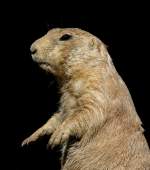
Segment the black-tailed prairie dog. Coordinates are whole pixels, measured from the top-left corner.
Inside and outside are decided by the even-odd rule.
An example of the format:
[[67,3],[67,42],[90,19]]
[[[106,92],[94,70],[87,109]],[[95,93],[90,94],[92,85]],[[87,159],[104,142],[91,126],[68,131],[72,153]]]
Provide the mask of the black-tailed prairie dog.
[[53,147],[57,145],[62,145],[62,170],[150,170],[150,151],[142,130],[141,122],[136,111],[129,92],[125,84],[117,72],[104,44],[95,36],[83,30],[75,28],[57,28],[51,30],[44,36],[33,43],[31,49],[33,60],[38,63],[40,67],[56,76],[60,85],[60,90],[61,96],[59,110],[40,128],[29,137],[23,141],[22,145],[35,141],[40,137],[44,135],[49,135],[48,147],[49,146]]

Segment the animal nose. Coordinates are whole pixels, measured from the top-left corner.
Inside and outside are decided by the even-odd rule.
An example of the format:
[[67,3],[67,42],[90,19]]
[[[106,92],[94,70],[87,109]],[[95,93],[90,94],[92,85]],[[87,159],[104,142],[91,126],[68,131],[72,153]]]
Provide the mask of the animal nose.
[[30,50],[32,55],[36,54],[37,52],[37,48],[35,46],[31,46]]

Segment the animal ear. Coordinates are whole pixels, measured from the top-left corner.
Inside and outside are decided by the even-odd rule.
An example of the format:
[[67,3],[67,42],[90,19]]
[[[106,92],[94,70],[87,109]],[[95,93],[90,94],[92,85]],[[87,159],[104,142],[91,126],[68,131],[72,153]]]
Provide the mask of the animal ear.
[[90,50],[92,50],[96,48],[97,48],[98,44],[97,40],[94,38],[92,38],[89,43],[88,46]]
[[102,60],[107,62],[110,63],[111,59],[108,53],[107,48],[108,46],[104,44],[101,40],[94,38],[92,38],[89,43],[88,45],[91,51],[94,50],[95,50],[99,53],[100,57]]
[[89,43],[88,46],[91,50],[94,49],[98,49],[99,50],[103,48],[107,49],[107,45],[106,45],[98,39],[94,38],[92,38]]

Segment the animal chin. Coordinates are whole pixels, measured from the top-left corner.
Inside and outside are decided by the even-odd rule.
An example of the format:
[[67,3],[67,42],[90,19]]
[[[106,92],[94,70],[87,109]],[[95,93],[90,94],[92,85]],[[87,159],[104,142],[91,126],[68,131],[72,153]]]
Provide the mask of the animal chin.
[[40,67],[44,70],[48,72],[53,73],[55,72],[51,66],[49,66],[51,65],[45,62],[40,62],[38,63]]
[[37,63],[41,66],[39,67],[50,67],[50,65],[48,63],[44,62],[39,62]]

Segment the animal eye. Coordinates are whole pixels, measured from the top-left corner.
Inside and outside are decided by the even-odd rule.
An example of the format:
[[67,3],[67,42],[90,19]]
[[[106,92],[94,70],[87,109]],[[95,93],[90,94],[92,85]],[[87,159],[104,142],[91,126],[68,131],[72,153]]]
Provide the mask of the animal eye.
[[62,41],[66,41],[72,38],[72,35],[66,34],[65,34],[58,40]]

